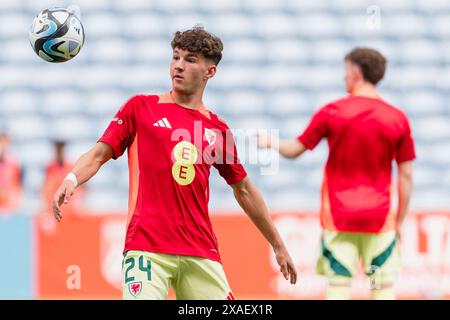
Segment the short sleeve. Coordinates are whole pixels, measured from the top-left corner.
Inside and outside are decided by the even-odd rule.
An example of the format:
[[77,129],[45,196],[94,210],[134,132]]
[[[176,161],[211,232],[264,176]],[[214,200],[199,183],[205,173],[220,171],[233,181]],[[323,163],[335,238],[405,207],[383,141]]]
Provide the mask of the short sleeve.
[[245,178],[247,174],[239,159],[234,137],[228,126],[226,131],[222,133],[221,137],[219,138],[217,142],[219,148],[220,149],[216,151],[219,152],[218,160],[212,165],[217,169],[219,173],[225,180],[227,184],[231,185],[239,182]]
[[307,127],[302,134],[297,137],[297,138],[307,149],[312,150],[316,147],[323,137],[326,137],[328,133],[327,117],[326,106],[318,110],[313,116],[310,122]]
[[411,130],[410,125],[407,119],[405,119],[405,122],[403,134],[401,136],[397,145],[396,152],[396,162],[399,163],[412,160],[416,158],[414,143],[414,142]]
[[134,139],[136,132],[135,114],[137,101],[137,97],[135,96],[128,100],[115,115],[115,116],[101,137],[97,142],[104,142],[113,148],[113,159],[116,159],[122,155],[127,148],[127,147],[131,145]]

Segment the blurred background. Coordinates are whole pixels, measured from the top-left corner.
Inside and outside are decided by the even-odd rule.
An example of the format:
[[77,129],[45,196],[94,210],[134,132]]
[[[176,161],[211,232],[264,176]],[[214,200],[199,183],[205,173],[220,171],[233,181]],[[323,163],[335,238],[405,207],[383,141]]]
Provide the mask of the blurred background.
[[[388,59],[388,69],[379,89],[384,99],[404,110],[411,122],[418,157],[414,164],[414,190],[409,217],[405,224],[402,246],[403,271],[395,287],[400,298],[439,299],[450,296],[450,0],[354,0],[241,0],[94,0],[53,1],[37,0],[1,0],[0,6],[0,175],[0,299],[90,298],[113,299],[121,297],[120,277],[128,195],[128,173],[126,156],[107,163],[96,176],[83,187],[65,213],[63,223],[57,225],[49,213],[49,198],[77,158],[95,144],[120,106],[132,95],[140,93],[161,93],[170,90],[169,66],[171,55],[170,42],[175,31],[201,24],[224,41],[223,59],[219,65],[217,76],[207,85],[205,105],[227,121],[231,128],[247,130],[248,143],[238,144],[241,159],[263,195],[300,271],[300,282],[293,287],[281,278],[269,248],[234,200],[231,190],[216,172],[212,169],[210,209],[228,278],[237,298],[299,299],[324,297],[325,280],[314,273],[314,266],[319,250],[320,225],[318,217],[320,184],[327,155],[326,142],[297,161],[279,160],[275,174],[264,174],[262,169],[270,165],[273,157],[256,150],[248,130],[277,129],[281,137],[294,137],[302,132],[314,111],[326,102],[345,95],[343,56],[355,46],[371,46],[381,51]],[[34,17],[44,8],[79,5],[86,38],[84,46],[73,60],[60,64],[47,63],[35,55],[28,41],[28,31]],[[362,273],[354,282],[354,295],[361,298],[370,296]],[[260,161],[251,161],[256,152]]]

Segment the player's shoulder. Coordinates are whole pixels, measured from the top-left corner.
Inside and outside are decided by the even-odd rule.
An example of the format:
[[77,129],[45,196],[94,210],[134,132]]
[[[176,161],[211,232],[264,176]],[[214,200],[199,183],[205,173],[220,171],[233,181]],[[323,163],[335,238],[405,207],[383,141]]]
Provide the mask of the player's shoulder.
[[141,106],[146,106],[156,104],[158,100],[158,95],[148,94],[136,94],[129,97],[122,106],[120,110],[126,109],[130,111],[135,109]]
[[397,118],[400,120],[404,121],[408,121],[408,118],[406,112],[399,107],[396,106],[389,102],[384,99],[379,99],[380,103],[385,109],[384,108],[385,111],[390,113],[391,115],[392,116]]
[[135,102],[142,102],[151,103],[155,103],[158,101],[159,97],[158,95],[154,94],[134,94],[136,95],[132,95],[128,100],[128,101]]
[[331,101],[327,103],[320,106],[316,111],[318,113],[332,113],[346,105],[350,102],[349,96],[345,96]]
[[229,128],[228,124],[224,119],[220,117],[215,113],[209,110],[208,110],[210,117],[211,122],[212,122],[216,125],[218,129],[223,130],[228,130]]
[[329,108],[335,108],[347,106],[347,105],[355,103],[360,98],[358,97],[353,96],[349,95],[346,95],[346,96],[335,99],[325,105],[324,107]]
[[347,96],[337,99],[333,101],[328,104],[328,108],[336,108],[343,107],[354,104],[358,105],[361,100],[370,100],[371,105],[382,108],[383,113],[389,114],[396,117],[407,119],[406,113],[403,110],[389,102],[383,98],[372,98],[368,97],[358,96],[347,95]]

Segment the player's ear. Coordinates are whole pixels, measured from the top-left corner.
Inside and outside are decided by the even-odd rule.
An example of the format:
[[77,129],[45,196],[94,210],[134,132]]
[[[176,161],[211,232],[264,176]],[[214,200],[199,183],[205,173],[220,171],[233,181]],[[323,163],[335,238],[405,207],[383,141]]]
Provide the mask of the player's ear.
[[361,68],[359,66],[355,65],[354,65],[353,69],[354,77],[356,80],[360,81],[364,80],[364,79]]
[[211,64],[208,68],[204,78],[206,80],[208,80],[215,76],[217,70],[217,66],[215,64]]

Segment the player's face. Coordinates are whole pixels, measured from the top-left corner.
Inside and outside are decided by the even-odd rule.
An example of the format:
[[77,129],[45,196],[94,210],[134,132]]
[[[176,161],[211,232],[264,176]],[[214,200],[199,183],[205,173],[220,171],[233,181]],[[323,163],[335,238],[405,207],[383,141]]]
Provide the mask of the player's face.
[[361,78],[360,73],[359,67],[352,63],[346,60],[345,65],[345,76],[344,81],[345,79],[346,90],[348,93],[352,93],[357,83],[360,79]]
[[216,70],[216,66],[202,55],[198,53],[193,53],[187,50],[183,50],[176,47],[173,51],[172,60],[170,66],[170,73],[173,89],[187,94],[191,94],[203,87],[206,83],[208,79],[214,76]]

